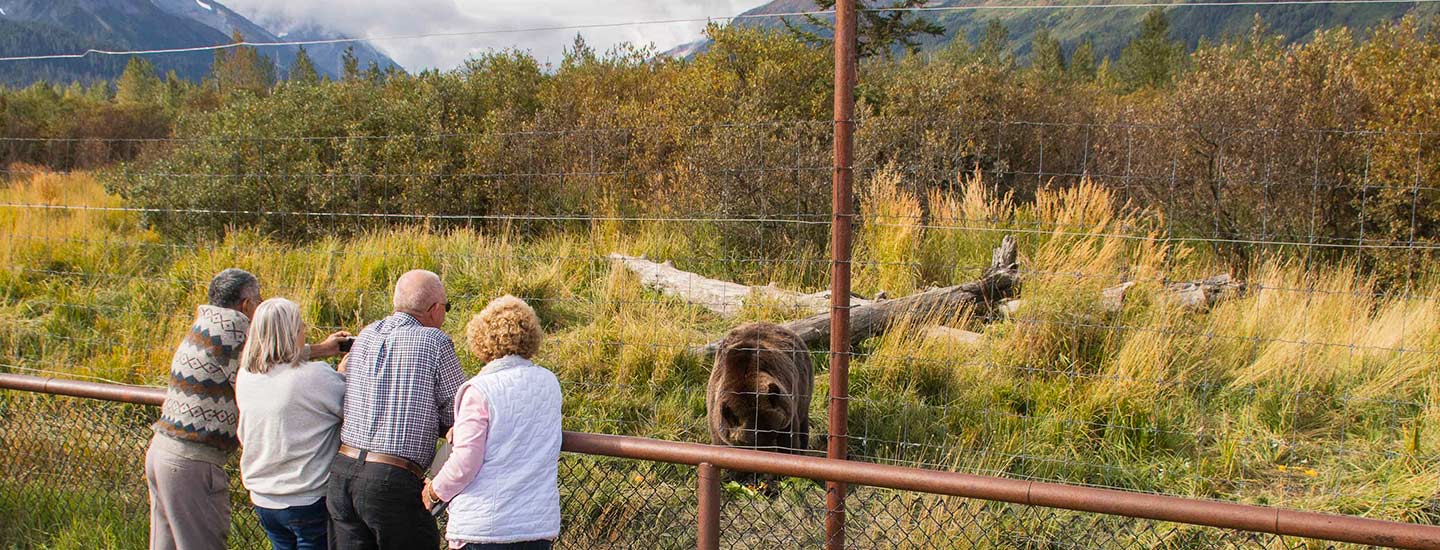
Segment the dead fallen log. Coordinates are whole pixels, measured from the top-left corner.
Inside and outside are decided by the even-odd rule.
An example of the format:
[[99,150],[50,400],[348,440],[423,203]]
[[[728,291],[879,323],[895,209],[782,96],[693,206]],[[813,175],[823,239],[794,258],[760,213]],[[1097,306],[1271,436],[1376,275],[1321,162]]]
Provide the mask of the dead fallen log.
[[[1016,242],[1013,236],[1007,236],[993,252],[991,264],[978,280],[954,286],[929,290],[908,296],[851,306],[849,340],[852,344],[878,334],[903,317],[925,318],[954,315],[966,311],[977,316],[986,316],[1005,299],[1014,294],[1018,289],[1020,280],[1016,255]],[[811,350],[828,349],[830,333],[829,312],[824,312],[806,318],[785,323],[781,326],[796,332]],[[705,355],[712,355],[718,347],[718,342],[712,342],[698,350]]]
[[[746,304],[757,301],[788,308],[795,308],[810,314],[828,312],[831,295],[828,291],[808,294],[781,289],[774,285],[752,286],[710,278],[675,268],[670,261],[656,263],[645,258],[612,253],[609,258],[620,263],[627,269],[638,276],[644,286],[724,316],[730,316],[739,312]],[[868,300],[852,297],[852,304],[867,304]]]
[[[1243,296],[1245,289],[1244,282],[1234,280],[1229,274],[1221,274],[1195,281],[1189,281],[1166,284],[1162,297],[1183,308],[1195,312],[1205,312],[1220,302]],[[1131,281],[1102,290],[1099,304],[1102,311],[1113,313],[1122,310],[1129,290],[1137,284]],[[996,310],[1003,316],[1014,316],[1024,304],[1024,299],[1011,299],[1003,302]]]
[[922,333],[924,337],[930,339],[947,341],[958,344],[972,345],[980,342],[984,339],[982,334],[966,330],[940,325],[933,325],[924,328]]
[[1203,312],[1207,311],[1218,303],[1222,301],[1243,296],[1246,289],[1244,282],[1235,280],[1227,273],[1206,278],[1199,281],[1193,281],[1169,284],[1166,288],[1169,296],[1183,307],[1195,311]]

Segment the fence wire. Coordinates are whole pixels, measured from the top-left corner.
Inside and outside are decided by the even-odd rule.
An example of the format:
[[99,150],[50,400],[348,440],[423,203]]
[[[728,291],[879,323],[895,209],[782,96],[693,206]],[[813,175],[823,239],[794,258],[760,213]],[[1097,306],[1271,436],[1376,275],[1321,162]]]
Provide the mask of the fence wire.
[[[0,539],[13,546],[144,547],[148,506],[143,471],[144,453],[158,410],[153,407],[6,390],[0,392],[0,519]],[[863,487],[852,487],[847,497],[847,539],[858,548],[1352,548],[1301,539]],[[692,467],[565,453],[560,462],[560,488],[563,522],[558,548],[645,549],[684,549],[695,547],[697,479]],[[731,471],[722,494],[720,523],[722,547],[739,549],[816,548],[824,544],[825,488],[816,481],[797,478],[773,479]],[[226,469],[230,477],[231,517],[230,547],[259,548],[267,545],[233,461]]]
[[[1017,237],[1016,287],[989,302],[895,318],[854,345],[848,441],[851,459],[1432,523],[1440,522],[1440,377],[1439,233],[1435,230],[1437,135],[1426,131],[1093,121],[935,117],[863,116],[857,127],[855,315],[911,296],[981,281],[1003,237]],[[253,136],[127,140],[0,139],[0,158],[97,170],[54,171],[14,162],[0,191],[0,370],[153,385],[163,383],[170,356],[214,272],[237,265],[258,274],[264,294],[301,302],[312,341],[333,330],[356,331],[388,313],[393,279],[412,267],[440,272],[455,311],[446,325],[470,374],[480,367],[463,347],[464,323],[491,298],[509,292],[536,306],[549,333],[539,360],[562,379],[567,430],[711,442],[706,399],[711,345],[744,321],[799,322],[827,312],[831,120],[407,135]],[[1287,547],[1300,543],[1274,537],[861,488],[849,497],[851,540],[866,548]],[[10,526],[4,540],[61,541],[77,515],[42,502],[75,486],[80,509],[114,498],[110,536],[144,536],[132,520],[143,515],[143,409],[60,400],[98,416],[71,461],[30,465],[47,448],[66,449],[68,428],[9,430],[13,511],[38,510]],[[567,456],[563,468],[567,547],[688,547],[694,540],[694,474],[686,468]],[[823,489],[792,481],[770,495],[733,485],[725,498],[724,542],[734,548],[812,547],[823,543]],[[827,434],[826,337],[810,340],[809,443],[767,448],[822,456]],[[795,429],[758,422],[768,400],[799,400],[797,391],[761,388],[727,393],[755,416],[739,431],[765,440]],[[6,426],[59,412],[36,400],[9,395]],[[640,258],[680,271],[657,280],[611,254]],[[1178,285],[1219,277],[1226,281],[1194,302]],[[236,513],[236,544],[261,541],[246,514]],[[713,292],[719,282],[750,289],[740,296]],[[111,445],[115,462],[86,465]]]

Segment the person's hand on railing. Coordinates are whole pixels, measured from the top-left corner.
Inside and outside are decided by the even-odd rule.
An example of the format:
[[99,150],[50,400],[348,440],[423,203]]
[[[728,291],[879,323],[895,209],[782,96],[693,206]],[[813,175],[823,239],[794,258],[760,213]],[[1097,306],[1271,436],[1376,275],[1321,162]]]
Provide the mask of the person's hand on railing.
[[421,493],[422,504],[426,510],[430,510],[434,508],[434,506],[440,502],[438,495],[433,490],[430,479],[426,479],[423,487]]

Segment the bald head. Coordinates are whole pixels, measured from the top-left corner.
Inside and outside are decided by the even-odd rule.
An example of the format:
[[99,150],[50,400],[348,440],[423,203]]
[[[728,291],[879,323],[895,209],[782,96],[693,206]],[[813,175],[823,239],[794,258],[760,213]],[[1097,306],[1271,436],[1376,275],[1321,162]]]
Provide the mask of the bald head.
[[398,279],[393,297],[393,306],[396,311],[408,313],[417,317],[426,313],[438,304],[443,304],[446,300],[446,293],[440,277],[434,273],[426,270],[413,270],[404,274]]

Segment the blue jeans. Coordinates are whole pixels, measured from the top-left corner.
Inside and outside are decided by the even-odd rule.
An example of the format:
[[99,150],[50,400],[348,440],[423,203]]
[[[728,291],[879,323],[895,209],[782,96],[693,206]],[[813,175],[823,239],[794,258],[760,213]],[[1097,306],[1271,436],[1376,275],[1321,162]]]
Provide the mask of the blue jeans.
[[315,503],[304,506],[294,506],[282,509],[269,509],[256,506],[255,511],[266,534],[275,550],[321,550],[327,548],[328,513],[325,498],[321,499]]

